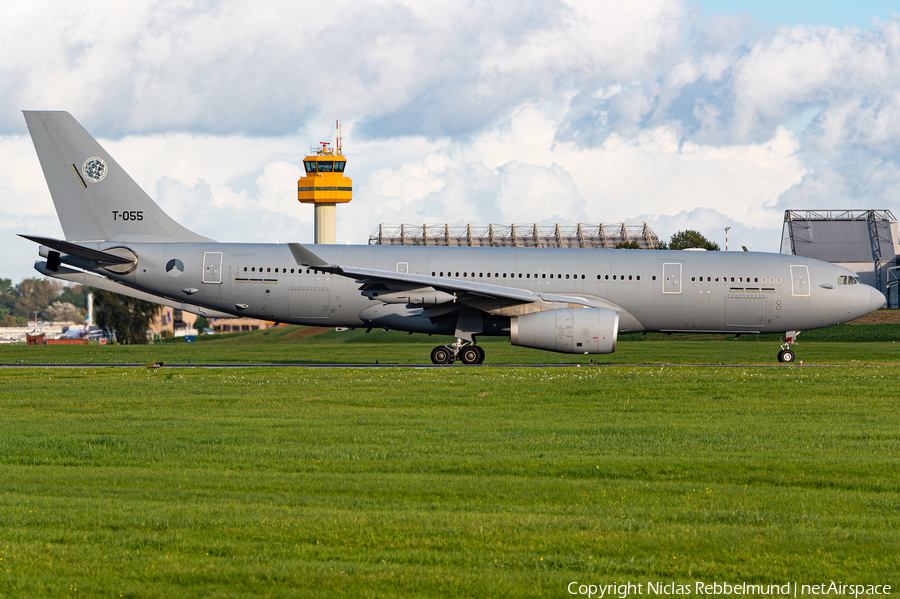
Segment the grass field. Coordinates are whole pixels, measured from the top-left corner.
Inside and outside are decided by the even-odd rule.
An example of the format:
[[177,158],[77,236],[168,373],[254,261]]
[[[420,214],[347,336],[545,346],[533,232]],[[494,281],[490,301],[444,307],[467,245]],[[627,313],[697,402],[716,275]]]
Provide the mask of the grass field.
[[[506,341],[483,341],[490,363],[579,363],[580,368],[448,367],[428,369],[161,368],[0,369],[0,597],[335,597],[569,596],[568,583],[656,582],[847,583],[900,584],[900,419],[896,406],[900,361],[890,324],[876,324],[874,342],[863,342],[865,328],[831,331],[832,340],[800,342],[797,360],[833,367],[705,368],[689,364],[773,364],[778,340],[701,337],[629,336],[595,368],[587,356],[569,356],[513,347]],[[0,363],[70,362],[355,363],[424,363],[440,339],[394,333],[314,331],[290,327],[147,346],[0,346]]]
[[[900,417],[897,410],[898,366],[848,366],[825,368],[590,367],[554,369],[481,368],[300,370],[287,368],[220,370],[119,368],[0,370],[0,597],[195,597],[568,596],[567,583],[678,581],[773,583],[835,581],[900,585]],[[719,346],[759,347],[766,343],[696,343],[712,362]],[[657,349],[656,341],[631,343]]]
[[[147,346],[44,346],[0,345],[0,364],[27,363],[146,363],[154,361],[169,363],[244,363],[281,364],[285,363],[408,364],[430,364],[430,350],[437,345],[450,342],[451,338],[375,330],[367,335],[364,329],[342,332],[331,329],[311,329],[300,327],[279,327],[260,331],[198,337],[196,344],[173,340]],[[603,364],[775,364],[780,342],[778,336],[744,336],[736,340],[730,335],[635,335],[621,336],[614,354],[595,356],[561,354],[512,346],[507,339],[485,337],[478,342],[486,349],[486,364],[589,364],[593,358]],[[797,360],[809,364],[900,364],[900,324],[888,324],[846,325],[802,333],[796,349]]]

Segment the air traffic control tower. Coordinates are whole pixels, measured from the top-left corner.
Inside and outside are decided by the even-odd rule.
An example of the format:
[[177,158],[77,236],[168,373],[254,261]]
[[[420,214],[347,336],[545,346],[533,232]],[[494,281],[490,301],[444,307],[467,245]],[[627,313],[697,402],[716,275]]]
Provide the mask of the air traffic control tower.
[[330,143],[320,142],[319,146],[311,149],[310,155],[304,158],[306,176],[298,180],[298,198],[300,202],[315,205],[314,244],[334,244],[336,240],[336,204],[350,202],[352,198],[352,180],[344,176],[346,161],[342,154],[340,126],[337,122],[338,133],[335,148],[329,148]]

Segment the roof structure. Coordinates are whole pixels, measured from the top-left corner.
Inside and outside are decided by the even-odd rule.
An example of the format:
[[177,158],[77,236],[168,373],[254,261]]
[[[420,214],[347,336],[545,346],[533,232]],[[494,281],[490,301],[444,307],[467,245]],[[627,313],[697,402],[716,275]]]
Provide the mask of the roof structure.
[[798,255],[835,263],[870,262],[884,263],[895,261],[895,245],[896,217],[888,210],[846,210],[808,211],[786,210],[784,219],[782,253]]
[[618,244],[634,242],[642,249],[656,249],[659,245],[659,238],[645,223],[635,224],[530,224],[382,224],[369,236],[369,245],[462,246],[485,247],[595,248],[615,248]]

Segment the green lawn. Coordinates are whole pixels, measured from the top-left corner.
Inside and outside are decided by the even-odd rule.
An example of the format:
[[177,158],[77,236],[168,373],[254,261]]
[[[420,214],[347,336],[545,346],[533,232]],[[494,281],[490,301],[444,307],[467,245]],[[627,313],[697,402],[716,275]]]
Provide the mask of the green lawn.
[[[169,363],[279,363],[430,364],[431,348],[452,341],[452,338],[375,330],[367,334],[364,329],[342,332],[329,329],[308,337],[303,327],[279,327],[273,329],[198,337],[196,344],[174,339],[147,346],[46,346],[0,345],[0,364],[25,363],[148,363],[154,361]],[[509,364],[578,363],[588,365],[593,359],[603,364],[698,364],[776,364],[780,342],[777,336],[744,336],[736,340],[730,335],[633,335],[622,336],[613,354],[595,356],[563,354],[512,346],[508,339],[486,337],[478,342],[486,349],[486,364]],[[847,325],[802,333],[795,349],[797,360],[809,364],[900,364],[900,324],[875,325]]]
[[[895,401],[900,375],[898,366],[840,366],[829,368],[578,367],[574,368],[315,369],[0,369],[0,597],[195,597],[568,596],[567,583],[678,581],[773,583],[836,581],[900,585],[900,419]],[[759,347],[762,343],[693,343],[707,348],[705,362],[714,359],[719,347]],[[664,341],[631,342],[658,350]]]

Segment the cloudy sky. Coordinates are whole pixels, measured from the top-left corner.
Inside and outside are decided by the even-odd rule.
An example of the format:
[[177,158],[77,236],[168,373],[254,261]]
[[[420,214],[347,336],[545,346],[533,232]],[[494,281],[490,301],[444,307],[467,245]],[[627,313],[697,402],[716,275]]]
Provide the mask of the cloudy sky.
[[193,1],[69,2],[35,0],[0,7],[0,225],[1,277],[31,277],[37,248],[14,233],[63,236],[20,110],[69,110],[168,213],[191,230],[221,241],[312,241],[312,207],[296,202],[296,183],[311,143],[333,140],[335,119],[340,119],[355,200],[338,208],[338,242],[364,243],[378,223],[647,222],[663,239],[684,228],[695,228],[724,245],[724,226],[731,226],[729,246],[778,252],[784,209],[887,208],[900,216],[900,18],[887,2],[738,1],[457,1],[401,2]]

